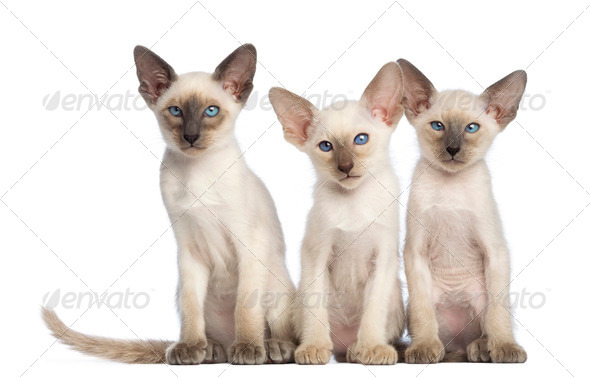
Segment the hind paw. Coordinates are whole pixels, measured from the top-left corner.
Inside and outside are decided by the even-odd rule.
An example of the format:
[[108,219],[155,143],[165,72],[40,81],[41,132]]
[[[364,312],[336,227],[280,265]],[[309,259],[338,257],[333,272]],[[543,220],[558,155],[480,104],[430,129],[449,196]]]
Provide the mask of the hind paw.
[[267,353],[267,363],[290,363],[294,362],[294,354],[296,346],[290,341],[286,341],[274,339],[270,339],[265,341],[265,345]]
[[467,347],[467,359],[471,362],[490,362],[490,353],[488,347],[488,340],[486,337],[482,337],[477,339],[470,343]]
[[205,348],[206,353],[202,363],[223,363],[227,362],[227,355],[222,345],[217,341],[212,339],[208,339],[206,350]]

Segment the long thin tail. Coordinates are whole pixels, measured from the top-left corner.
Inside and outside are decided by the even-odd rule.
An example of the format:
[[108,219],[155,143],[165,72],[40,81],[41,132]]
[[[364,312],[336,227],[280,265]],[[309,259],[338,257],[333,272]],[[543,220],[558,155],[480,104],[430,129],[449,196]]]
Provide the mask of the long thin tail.
[[80,352],[93,356],[125,363],[165,363],[165,355],[167,347],[173,342],[154,340],[126,340],[109,338],[87,335],[73,330],[67,327],[61,320],[54,311],[43,307],[42,310],[42,317],[45,323],[55,337],[65,344]]

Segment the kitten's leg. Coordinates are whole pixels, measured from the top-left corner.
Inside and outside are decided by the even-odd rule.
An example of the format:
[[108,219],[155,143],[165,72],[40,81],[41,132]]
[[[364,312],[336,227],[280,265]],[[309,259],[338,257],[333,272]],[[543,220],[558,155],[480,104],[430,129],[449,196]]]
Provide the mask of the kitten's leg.
[[280,252],[274,251],[271,253],[276,255],[271,257],[271,261],[275,262],[269,267],[272,273],[269,277],[268,289],[273,294],[271,304],[265,304],[266,312],[266,320],[269,326],[271,338],[266,340],[265,344],[267,352],[267,362],[274,363],[290,363],[294,361],[295,341],[295,330],[293,316],[293,311],[295,295],[296,290],[289,276],[284,260],[284,247]]
[[[393,238],[391,230],[382,230],[375,225],[375,236],[381,240],[376,243],[376,254],[373,275],[369,277],[365,287],[363,299],[363,311],[356,342],[349,347],[347,353],[347,360],[352,363],[375,364],[397,364],[398,357],[395,348],[387,342],[392,341],[388,333],[388,320],[392,306],[397,306],[399,302],[399,290],[397,278],[399,267],[399,262],[397,256],[397,237]],[[396,336],[400,337],[401,333]]]
[[438,324],[432,298],[432,278],[427,255],[427,236],[416,220],[409,219],[404,254],[404,260],[409,294],[408,309],[408,327],[412,340],[405,353],[405,362],[410,363],[434,363],[439,362],[443,359],[445,351],[439,336]]
[[243,243],[238,240],[234,241],[239,261],[238,265],[239,269],[238,278],[237,298],[235,310],[235,340],[228,350],[228,359],[231,364],[263,364],[266,360],[266,351],[264,343],[265,321],[265,314],[262,303],[265,289],[267,285],[269,273],[267,268],[268,262],[268,242],[264,233],[259,230],[252,230],[245,233]]
[[180,247],[178,256],[179,274],[178,291],[177,295],[181,322],[181,333],[179,341],[168,348],[166,357],[168,364],[200,364],[206,357],[208,343],[205,332],[205,324],[203,308],[210,272],[209,267],[194,255],[188,247]]
[[300,335],[300,344],[295,353],[295,361],[299,364],[327,364],[332,354],[333,344],[330,336],[328,308],[323,303],[317,307],[308,307],[312,297],[326,295],[328,288],[328,273],[327,266],[329,257],[332,251],[330,243],[319,238],[313,238],[313,232],[307,232],[302,247],[302,275],[298,297],[295,302],[296,309],[297,325]]
[[483,319],[483,330],[488,340],[488,348],[490,357],[493,362],[521,363],[526,361],[527,355],[524,349],[516,343],[513,335],[509,295],[510,269],[509,252],[502,237],[492,237],[502,235],[501,231],[494,233],[482,233],[490,236],[479,236],[484,248],[485,284],[490,296],[496,296],[487,307]]

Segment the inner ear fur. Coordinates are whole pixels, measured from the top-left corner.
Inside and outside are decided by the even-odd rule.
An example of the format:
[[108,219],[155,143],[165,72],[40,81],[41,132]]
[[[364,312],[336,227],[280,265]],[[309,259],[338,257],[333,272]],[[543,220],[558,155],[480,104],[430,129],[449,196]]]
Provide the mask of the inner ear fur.
[[221,83],[223,90],[233,96],[236,101],[240,103],[245,104],[253,88],[253,80],[256,70],[257,56],[257,52],[255,48],[252,44],[244,44],[236,49],[229,55],[218,65],[213,74],[213,79]]
[[404,81],[404,86],[403,105],[406,111],[406,115],[410,118],[416,117],[422,112],[429,109],[431,105],[431,100],[437,92],[437,91],[433,85],[426,76],[411,63],[404,59],[399,59],[397,62],[400,66],[403,73]]
[[394,62],[389,62],[382,67],[366,88],[360,100],[361,104],[367,108],[373,117],[378,119],[389,126],[396,126],[403,114],[402,100],[404,91],[403,76],[400,66]]
[[486,112],[494,118],[501,128],[505,128],[516,116],[526,85],[527,79],[527,75],[525,71],[521,70],[517,70],[488,87],[480,96],[487,103]]
[[172,67],[160,57],[149,49],[143,46],[137,45],[134,50],[134,58],[137,71],[137,76],[140,83],[139,92],[149,106],[154,105],[162,94],[166,92],[173,82],[177,79],[177,75]]
[[277,87],[273,87],[269,92],[269,99],[278,118],[283,128],[284,136],[287,141],[301,149],[309,137],[310,129],[314,121],[315,116],[319,110],[309,101],[285,89]]

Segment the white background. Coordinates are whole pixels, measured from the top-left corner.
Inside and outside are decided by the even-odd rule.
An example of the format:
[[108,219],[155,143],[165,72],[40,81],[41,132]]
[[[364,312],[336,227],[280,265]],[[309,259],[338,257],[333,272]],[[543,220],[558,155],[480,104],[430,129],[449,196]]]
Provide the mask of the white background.
[[[2,312],[1,377],[157,377],[240,377],[248,375],[291,377],[329,375],[438,378],[447,376],[510,377],[539,374],[549,377],[587,376],[587,303],[590,212],[590,173],[587,156],[590,137],[588,114],[588,38],[590,31],[588,1],[563,1],[550,6],[533,1],[455,2],[366,1],[344,6],[342,2],[299,1],[295,2],[186,1],[170,2],[32,2],[2,0],[0,11],[1,84],[0,193]],[[535,110],[525,101],[515,121],[497,138],[488,156],[494,187],[512,254],[512,291],[524,298],[514,310],[517,340],[527,349],[529,360],[523,365],[450,364],[383,367],[341,364],[318,367],[284,366],[240,367],[223,364],[196,367],[136,366],[113,363],[83,356],[55,342],[41,323],[38,310],[47,293],[123,292],[148,293],[151,302],[144,308],[65,307],[60,303],[56,309],[69,326],[86,332],[117,337],[177,339],[179,328],[174,302],[177,273],[175,243],[159,193],[158,172],[164,145],[150,110],[91,108],[87,100],[80,109],[48,106],[47,95],[87,94],[136,95],[137,82],[131,52],[136,43],[151,47],[179,72],[212,70],[228,54],[245,41],[254,43],[260,53],[253,100],[239,118],[236,132],[248,163],[267,185],[276,202],[286,236],[289,269],[296,283],[299,279],[299,251],[314,178],[308,158],[284,141],[274,113],[262,99],[272,85],[308,95],[339,94],[356,100],[382,64],[403,56],[421,69],[439,89],[462,88],[477,92],[516,69],[528,70],[527,96],[536,96]],[[391,154],[403,188],[407,187],[418,152],[413,128],[403,118],[392,138]]]

